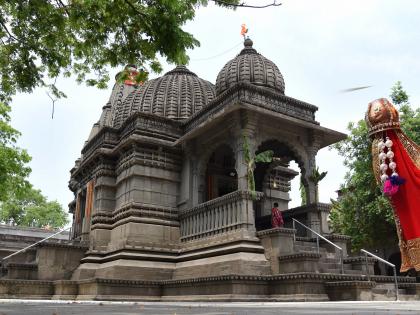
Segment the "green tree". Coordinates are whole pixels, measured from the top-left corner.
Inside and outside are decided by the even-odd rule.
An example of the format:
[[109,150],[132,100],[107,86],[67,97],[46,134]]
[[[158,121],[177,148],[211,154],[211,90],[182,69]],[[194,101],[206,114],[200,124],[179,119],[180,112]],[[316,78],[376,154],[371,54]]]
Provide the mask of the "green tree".
[[[349,135],[347,139],[335,145],[340,155],[344,157],[344,164],[348,169],[344,183],[341,188],[341,196],[337,201],[333,201],[333,208],[331,212],[331,221],[334,231],[351,236],[354,249],[358,249],[362,247],[380,247],[395,244],[397,240],[392,208],[387,198],[383,196],[373,174],[372,166],[371,145],[365,120],[361,120],[356,123],[350,123],[348,127]],[[392,88],[390,96],[394,104],[399,107],[401,124],[403,131],[418,143],[420,139],[420,109],[415,110],[410,106],[408,95],[403,89],[399,81]]]
[[420,143],[420,108],[414,109],[411,106],[409,102],[409,97],[402,87],[401,83],[399,80],[394,86],[391,91],[391,95],[390,96],[394,104],[397,104],[399,107],[400,118],[402,129],[406,135],[412,139],[416,143]]
[[60,227],[64,226],[67,222],[66,214],[60,204],[54,201],[49,203],[39,190],[35,190],[29,182],[27,178],[31,171],[27,164],[31,159],[27,152],[17,147],[16,142],[20,134],[18,131],[11,127],[9,114],[10,108],[6,105],[0,102],[0,222],[17,225],[25,226],[44,227],[42,226]]
[[[129,64],[136,64],[156,72],[161,72],[161,64],[156,57],[163,56],[169,63],[184,64],[188,62],[186,50],[199,46],[199,42],[189,33],[182,29],[183,25],[194,18],[196,9],[200,6],[207,5],[208,0],[85,0],[0,0],[0,100],[6,101],[17,92],[30,92],[36,87],[49,87],[56,98],[66,96],[58,90],[54,82],[59,75],[68,76],[75,75],[78,81],[102,88],[106,87],[109,77],[108,73],[109,67],[117,67]],[[240,0],[212,1],[219,5],[233,9]]]
[[18,131],[11,127],[10,122],[10,107],[0,102],[0,202],[7,200],[9,191],[14,191],[17,195],[28,188],[30,184],[26,179],[31,171],[31,169],[26,165],[31,159],[27,152],[17,147],[16,144],[17,138],[21,135]]
[[9,224],[21,226],[40,227],[47,227],[59,228],[68,223],[67,217],[61,205],[56,201],[47,201],[46,197],[42,195],[40,191],[32,188],[33,187],[29,187],[19,194],[10,194],[10,197],[5,201],[0,204],[0,221]]

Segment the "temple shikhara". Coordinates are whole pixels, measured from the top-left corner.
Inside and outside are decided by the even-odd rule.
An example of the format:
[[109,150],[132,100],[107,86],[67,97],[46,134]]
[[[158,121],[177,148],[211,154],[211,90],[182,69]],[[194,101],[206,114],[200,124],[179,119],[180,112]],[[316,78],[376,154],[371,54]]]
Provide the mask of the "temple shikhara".
[[[357,299],[373,299],[375,291],[393,284],[393,277],[373,275],[373,260],[348,254],[348,236],[333,234],[328,225],[329,204],[318,203],[317,184],[312,175],[316,169],[316,155],[319,150],[345,138],[344,134],[321,126],[314,116],[319,107],[285,95],[285,81],[278,67],[254,48],[252,40],[246,37],[243,49],[221,69],[214,84],[199,77],[185,66],[179,65],[162,76],[139,85],[129,79],[122,82],[117,81],[98,121],[94,126],[71,172],[69,187],[75,196],[69,208],[73,218],[69,241],[44,242],[27,253],[18,254],[6,265],[0,285],[1,295],[65,299],[162,300],[230,300],[315,301]],[[306,205],[289,209],[291,179],[300,175],[306,194]],[[271,214],[274,203],[278,204],[285,223],[284,227],[271,228]],[[416,290],[415,278],[406,277],[400,280],[409,295],[414,295]],[[272,160],[263,162],[254,161],[257,154],[272,150]],[[291,160],[298,164],[300,173],[290,168]],[[320,239],[318,235],[333,243]]]

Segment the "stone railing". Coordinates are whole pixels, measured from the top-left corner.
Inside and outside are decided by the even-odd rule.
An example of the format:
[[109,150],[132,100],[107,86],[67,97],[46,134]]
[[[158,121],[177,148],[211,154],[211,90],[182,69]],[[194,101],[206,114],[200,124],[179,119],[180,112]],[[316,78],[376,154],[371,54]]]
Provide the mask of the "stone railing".
[[[204,203],[180,213],[181,241],[187,241],[215,235],[242,228],[247,229],[254,226],[253,199],[251,192],[247,191],[236,191],[231,193]],[[256,200],[261,199],[262,193],[256,191]]]

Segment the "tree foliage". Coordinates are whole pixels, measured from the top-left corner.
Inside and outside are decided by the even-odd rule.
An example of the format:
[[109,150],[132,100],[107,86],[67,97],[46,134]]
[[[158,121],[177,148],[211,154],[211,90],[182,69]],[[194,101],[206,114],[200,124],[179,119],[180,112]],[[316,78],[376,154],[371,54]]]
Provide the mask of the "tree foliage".
[[[208,3],[208,0],[88,0],[0,0],[0,100],[4,101],[17,92],[30,92],[36,87],[42,86],[50,88],[55,97],[65,96],[55,85],[55,78],[61,75],[67,77],[74,74],[79,82],[85,82],[89,85],[105,88],[109,79],[108,68],[130,64],[136,64],[156,72],[161,72],[161,65],[157,58],[161,54],[169,63],[184,64],[188,62],[186,50],[199,46],[199,42],[189,33],[181,28],[186,22],[193,19],[197,8]],[[226,0],[222,2],[216,2],[219,6],[234,7],[240,0]]]
[[319,168],[317,167],[313,169],[309,179],[311,181],[315,184],[315,202],[318,202],[319,200],[319,182],[324,179],[328,172],[319,172]]
[[0,222],[16,225],[39,227],[49,226],[54,227],[63,227],[67,222],[66,215],[61,205],[55,201],[49,203],[39,190],[35,190],[29,182],[27,178],[31,171],[27,164],[31,159],[27,152],[17,147],[16,142],[20,133],[10,125],[10,108],[6,105],[0,102]]
[[0,204],[0,221],[8,224],[21,226],[38,227],[46,227],[57,228],[62,227],[69,222],[68,221],[66,214],[60,204],[56,201],[47,201],[46,197],[42,195],[40,191],[29,186],[28,188],[18,194],[12,193],[10,194],[8,199]]
[[31,158],[26,151],[21,149],[16,146],[16,141],[20,134],[19,132],[10,126],[10,115],[9,117],[10,107],[0,102],[0,202],[6,200],[10,191],[15,191],[17,195],[28,188],[29,184],[26,179],[31,170],[27,165]]
[[[397,237],[393,215],[393,211],[388,199],[382,193],[376,182],[372,168],[371,142],[368,136],[368,130],[364,119],[354,123],[348,125],[349,135],[347,139],[335,145],[340,155],[344,157],[344,164],[348,169],[344,183],[340,189],[341,195],[337,201],[333,201],[333,208],[331,212],[331,220],[334,231],[351,236],[353,246],[356,250],[362,247],[372,248],[396,244]],[[415,110],[410,106],[408,95],[403,89],[399,81],[392,88],[390,96],[394,104],[398,106],[403,131],[417,143],[420,139],[420,109]]]

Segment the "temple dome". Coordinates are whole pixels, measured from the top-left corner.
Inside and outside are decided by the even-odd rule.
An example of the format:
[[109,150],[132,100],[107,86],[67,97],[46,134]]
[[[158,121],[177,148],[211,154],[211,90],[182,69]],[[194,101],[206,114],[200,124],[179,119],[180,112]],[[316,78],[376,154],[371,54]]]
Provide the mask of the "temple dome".
[[277,66],[271,61],[260,54],[252,47],[253,43],[249,38],[245,40],[243,50],[236,57],[225,64],[225,65],[219,73],[216,80],[216,93],[219,95],[233,86],[238,83],[243,82],[251,83],[251,84],[270,88],[284,95],[285,86],[284,79]]
[[127,96],[124,101],[117,105],[112,116],[112,126],[117,128],[121,126],[128,117],[137,112],[142,112],[177,120],[186,119],[202,108],[215,97],[215,90],[213,84],[199,77],[184,66],[177,66],[176,68],[168,72],[161,77],[148,81],[136,89]]

